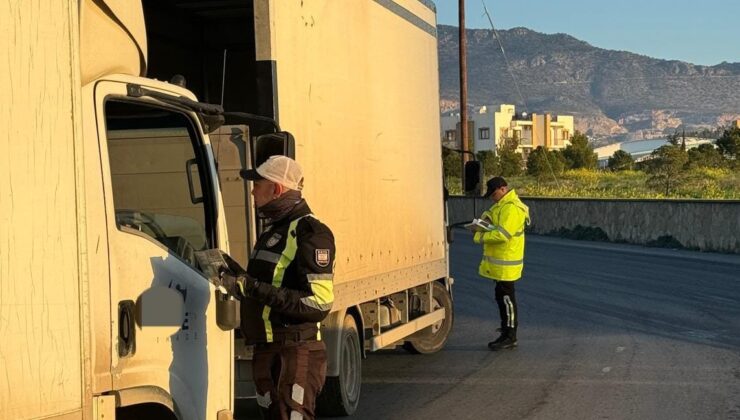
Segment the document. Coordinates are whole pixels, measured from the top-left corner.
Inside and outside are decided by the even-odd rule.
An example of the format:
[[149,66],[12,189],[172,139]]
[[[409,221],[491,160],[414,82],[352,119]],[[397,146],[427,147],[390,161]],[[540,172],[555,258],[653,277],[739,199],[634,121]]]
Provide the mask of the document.
[[464,225],[463,227],[473,232],[488,232],[494,230],[494,226],[486,220],[478,219],[474,219],[469,223]]
[[226,289],[221,285],[220,276],[221,271],[229,271],[229,267],[223,256],[222,251],[218,249],[209,249],[201,251],[194,251],[195,256],[201,271],[205,274],[209,281],[215,285],[222,293],[226,293]]

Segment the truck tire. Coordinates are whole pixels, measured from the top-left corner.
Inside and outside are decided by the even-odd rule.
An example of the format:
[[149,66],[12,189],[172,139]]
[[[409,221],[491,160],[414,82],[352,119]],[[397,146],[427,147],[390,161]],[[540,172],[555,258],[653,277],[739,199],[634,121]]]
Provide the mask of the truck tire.
[[361,346],[357,324],[353,316],[348,313],[344,319],[341,335],[340,366],[339,376],[326,378],[326,382],[317,400],[317,411],[319,415],[332,417],[352,415],[356,411],[359,401],[361,386]]
[[454,317],[452,299],[449,292],[442,283],[435,281],[432,286],[433,300],[433,310],[444,308],[446,313],[443,320],[434,324],[415,334],[409,340],[404,343],[403,347],[411,353],[418,354],[429,354],[437,352],[443,348],[448,338],[452,328]]

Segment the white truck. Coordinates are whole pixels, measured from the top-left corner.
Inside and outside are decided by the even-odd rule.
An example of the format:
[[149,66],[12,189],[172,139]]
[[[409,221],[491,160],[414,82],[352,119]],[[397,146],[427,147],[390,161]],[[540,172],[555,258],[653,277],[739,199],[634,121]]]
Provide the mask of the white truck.
[[[193,93],[174,85],[138,77],[145,73],[147,52],[142,4],[130,1],[64,0],[49,2],[15,0],[0,2],[0,76],[2,133],[0,137],[0,378],[0,419],[36,418],[85,419],[139,418],[224,419],[233,418],[233,334],[226,322],[220,322],[214,290],[194,263],[191,251],[206,247],[229,248],[225,217],[213,157]],[[146,155],[127,155],[126,141],[147,144]],[[149,184],[139,183],[140,173],[152,173]]]
[[[358,405],[361,378],[360,361],[365,351],[400,345],[420,354],[437,351],[444,345],[453,323],[439,141],[435,12],[432,4],[415,0],[345,2],[242,0],[199,1],[173,0],[63,0],[51,2],[12,0],[0,4],[0,82],[3,131],[0,157],[0,373],[0,419],[53,418],[131,418],[232,419],[235,396],[248,396],[249,351],[234,332],[236,305],[215,292],[195,260],[194,251],[218,247],[244,260],[261,226],[252,209],[248,184],[238,177],[238,169],[255,165],[272,153],[293,153],[306,172],[305,194],[316,215],[333,229],[337,242],[335,308],[321,328],[329,352],[329,372],[319,409],[328,414],[351,414]],[[294,134],[295,142],[277,128],[277,123]]]

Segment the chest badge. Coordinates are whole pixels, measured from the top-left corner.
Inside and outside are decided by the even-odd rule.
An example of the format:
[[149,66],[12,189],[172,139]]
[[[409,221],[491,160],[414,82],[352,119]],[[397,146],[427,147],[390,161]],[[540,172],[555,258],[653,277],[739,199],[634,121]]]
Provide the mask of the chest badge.
[[266,247],[270,248],[274,246],[280,241],[282,237],[279,233],[274,233],[266,242]]
[[315,252],[315,260],[316,264],[320,267],[326,267],[329,265],[330,261],[330,250],[328,249],[316,249]]

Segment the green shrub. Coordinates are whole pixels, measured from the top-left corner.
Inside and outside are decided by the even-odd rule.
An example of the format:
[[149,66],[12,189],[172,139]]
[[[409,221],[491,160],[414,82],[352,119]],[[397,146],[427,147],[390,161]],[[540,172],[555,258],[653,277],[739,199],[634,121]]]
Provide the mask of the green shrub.
[[577,225],[571,229],[563,227],[552,231],[546,235],[578,240],[601,241],[609,241],[608,235],[599,227],[590,227],[579,225]]
[[664,248],[681,249],[685,247],[677,240],[673,236],[669,235],[663,235],[654,240],[648,241],[645,246],[654,247]]

